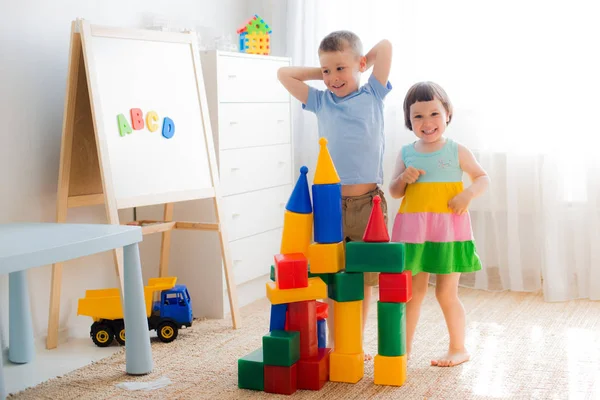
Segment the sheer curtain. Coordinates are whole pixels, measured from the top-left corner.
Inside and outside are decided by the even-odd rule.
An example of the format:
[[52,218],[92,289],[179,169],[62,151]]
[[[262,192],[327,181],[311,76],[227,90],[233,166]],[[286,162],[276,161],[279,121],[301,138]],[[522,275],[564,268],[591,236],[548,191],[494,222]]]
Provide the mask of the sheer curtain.
[[[492,178],[492,185],[486,194],[473,202],[471,209],[475,237],[484,268],[479,273],[462,276],[462,285],[486,290],[543,291],[547,301],[559,301],[577,298],[600,299],[600,161],[597,153],[600,142],[600,78],[600,64],[595,56],[600,29],[598,7],[591,1],[550,2],[509,0],[504,2],[422,0],[418,2],[401,0],[337,1],[298,0],[287,2],[287,50],[295,65],[318,66],[317,48],[322,37],[335,29],[349,29],[360,35],[366,52],[381,38],[389,39],[395,48],[390,79],[393,89],[386,101],[385,191],[389,182],[396,156],[401,146],[414,140],[414,134],[404,128],[402,102],[407,89],[418,80],[434,80],[446,89],[454,105],[454,117],[446,133],[471,149]],[[296,101],[293,108],[295,135],[295,157],[297,165],[315,166],[317,157],[317,127],[314,115],[302,111]],[[389,198],[390,210],[396,210],[400,201]],[[322,82],[310,82],[321,89]]]

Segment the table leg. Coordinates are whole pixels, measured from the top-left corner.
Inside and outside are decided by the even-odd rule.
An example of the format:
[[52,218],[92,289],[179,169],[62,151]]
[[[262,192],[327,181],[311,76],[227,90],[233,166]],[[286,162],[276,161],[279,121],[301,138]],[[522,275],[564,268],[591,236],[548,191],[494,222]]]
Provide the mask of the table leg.
[[3,355],[3,351],[1,343],[0,344],[0,400],[4,400],[5,399],[7,395],[5,387],[4,376]]
[[124,247],[124,287],[123,291],[124,313],[124,317],[126,337],[126,373],[133,375],[142,375],[150,373],[153,367],[153,363],[150,342],[150,337],[147,320],[140,258],[138,244],[135,243]]
[[14,363],[29,363],[34,357],[35,351],[32,324],[30,302],[27,282],[26,271],[18,271],[9,274],[9,348],[8,359]]

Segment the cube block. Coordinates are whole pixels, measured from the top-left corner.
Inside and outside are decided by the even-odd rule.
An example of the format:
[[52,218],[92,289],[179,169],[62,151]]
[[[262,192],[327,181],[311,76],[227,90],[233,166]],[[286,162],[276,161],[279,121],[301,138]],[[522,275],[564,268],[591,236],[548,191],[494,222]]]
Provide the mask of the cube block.
[[327,319],[328,317],[328,303],[317,301],[316,304],[316,315],[317,319]]
[[343,270],[345,266],[345,253],[344,242],[340,240],[340,242],[328,244],[329,243],[314,243],[309,246],[309,257],[312,273],[336,273]]
[[319,277],[324,283],[328,285],[332,274],[326,273],[312,273],[310,270],[310,263],[309,266],[308,278],[315,277]]
[[312,186],[314,217],[314,241],[318,243],[337,243],[343,241],[342,216],[342,207],[341,184],[336,182],[335,184],[313,184]]
[[287,330],[292,331],[298,331],[300,338],[300,359],[313,358],[318,355],[317,319],[316,314],[316,300],[310,300],[306,301],[288,303],[288,308],[289,312],[288,316],[289,320]]
[[260,348],[238,359],[238,387],[242,389],[247,389],[263,391],[264,389],[264,372],[263,349]]
[[346,263],[345,272],[365,272],[400,273],[404,271],[404,262],[405,246],[403,243],[389,242],[385,243],[369,242],[355,242],[346,243]]
[[334,352],[346,354],[355,354],[363,352],[362,341],[362,312],[363,308],[362,301],[344,302],[339,302],[333,301],[335,318],[334,323]]
[[264,365],[264,391],[268,393],[290,395],[296,392],[297,388],[297,364],[286,367],[282,366]]
[[317,329],[318,343],[318,347],[319,349],[327,347],[327,323],[325,319],[320,319],[318,320],[317,321]]
[[330,353],[330,373],[329,380],[335,382],[356,383],[362,379],[364,375],[364,354],[363,352],[355,354],[344,354],[334,351]]
[[297,362],[300,357],[300,334],[296,331],[287,331],[275,330],[262,337],[264,364],[274,366],[284,366],[288,367]]
[[308,286],[308,259],[301,253],[293,253],[289,254],[278,254],[274,256],[275,266],[275,277],[276,287],[279,289],[285,289],[304,288]]
[[286,210],[285,210],[282,236],[280,250],[280,254],[302,253],[308,258],[308,248],[313,238],[313,213],[296,213]]
[[315,390],[320,390],[329,379],[329,358],[331,350],[330,348],[320,348],[316,357],[305,359],[298,360],[297,367],[298,374],[297,383],[298,389]]
[[388,357],[380,355],[376,355],[374,359],[374,384],[378,385],[401,386],[405,383],[407,372],[407,356],[405,355],[393,357]]
[[395,273],[381,273],[379,276],[379,300],[386,303],[397,302],[405,303],[411,300],[412,296],[412,273],[409,269],[399,274]]
[[270,327],[269,331],[278,330],[285,330],[286,320],[286,316],[288,308],[288,304],[272,304],[271,306],[270,323]]
[[345,302],[363,300],[364,298],[364,273],[339,272],[331,275],[330,282],[328,286],[328,297],[338,302]]
[[304,288],[288,289],[277,289],[275,282],[266,282],[266,291],[267,297],[272,304],[276,304],[289,303],[308,300],[318,300],[327,298],[327,285],[319,278],[308,278],[308,287]]
[[406,353],[406,303],[386,303],[378,301],[377,306],[378,336],[378,354],[388,357],[402,356]]

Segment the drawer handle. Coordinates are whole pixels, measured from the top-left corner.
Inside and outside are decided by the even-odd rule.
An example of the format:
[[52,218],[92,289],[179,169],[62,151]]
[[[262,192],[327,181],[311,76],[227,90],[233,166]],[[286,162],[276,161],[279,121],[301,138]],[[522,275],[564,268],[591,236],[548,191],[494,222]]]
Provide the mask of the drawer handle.
[[284,161],[279,161],[278,164],[279,165],[281,166],[286,164],[286,162]]
[[235,263],[239,263],[243,261],[240,259],[234,259],[233,261],[234,265]]
[[230,79],[234,79],[238,77],[235,75],[228,75],[229,80]]
[[232,216],[232,218],[237,218],[241,215],[238,213],[233,213]]
[[279,204],[280,208],[285,206],[286,203],[282,202]]
[[278,120],[277,119],[277,123],[281,123],[286,122],[282,119]]
[[231,171],[236,171],[240,169],[239,167],[233,167],[232,166]]
[[236,125],[239,123],[236,121],[230,121],[230,125]]

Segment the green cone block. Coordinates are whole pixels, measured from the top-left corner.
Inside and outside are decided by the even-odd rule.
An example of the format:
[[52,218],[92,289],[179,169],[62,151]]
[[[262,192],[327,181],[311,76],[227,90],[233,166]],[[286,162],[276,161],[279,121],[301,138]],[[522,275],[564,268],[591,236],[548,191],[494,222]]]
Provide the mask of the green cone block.
[[328,297],[338,302],[346,302],[362,300],[364,299],[364,273],[357,273],[339,272],[334,274],[330,274],[330,281],[328,285]]
[[404,355],[406,352],[406,303],[390,303],[378,301],[377,306],[378,334],[378,354],[383,356],[392,357]]
[[346,245],[346,263],[345,272],[376,272],[399,273],[404,272],[404,265],[405,245],[402,243],[386,242],[348,242]]
[[245,389],[257,390],[261,391],[264,390],[264,373],[263,350],[264,349],[260,348],[237,360],[238,362],[238,388]]
[[283,366],[290,366],[298,361],[300,357],[300,337],[298,331],[290,331],[274,330],[263,336],[263,349],[264,365]]

